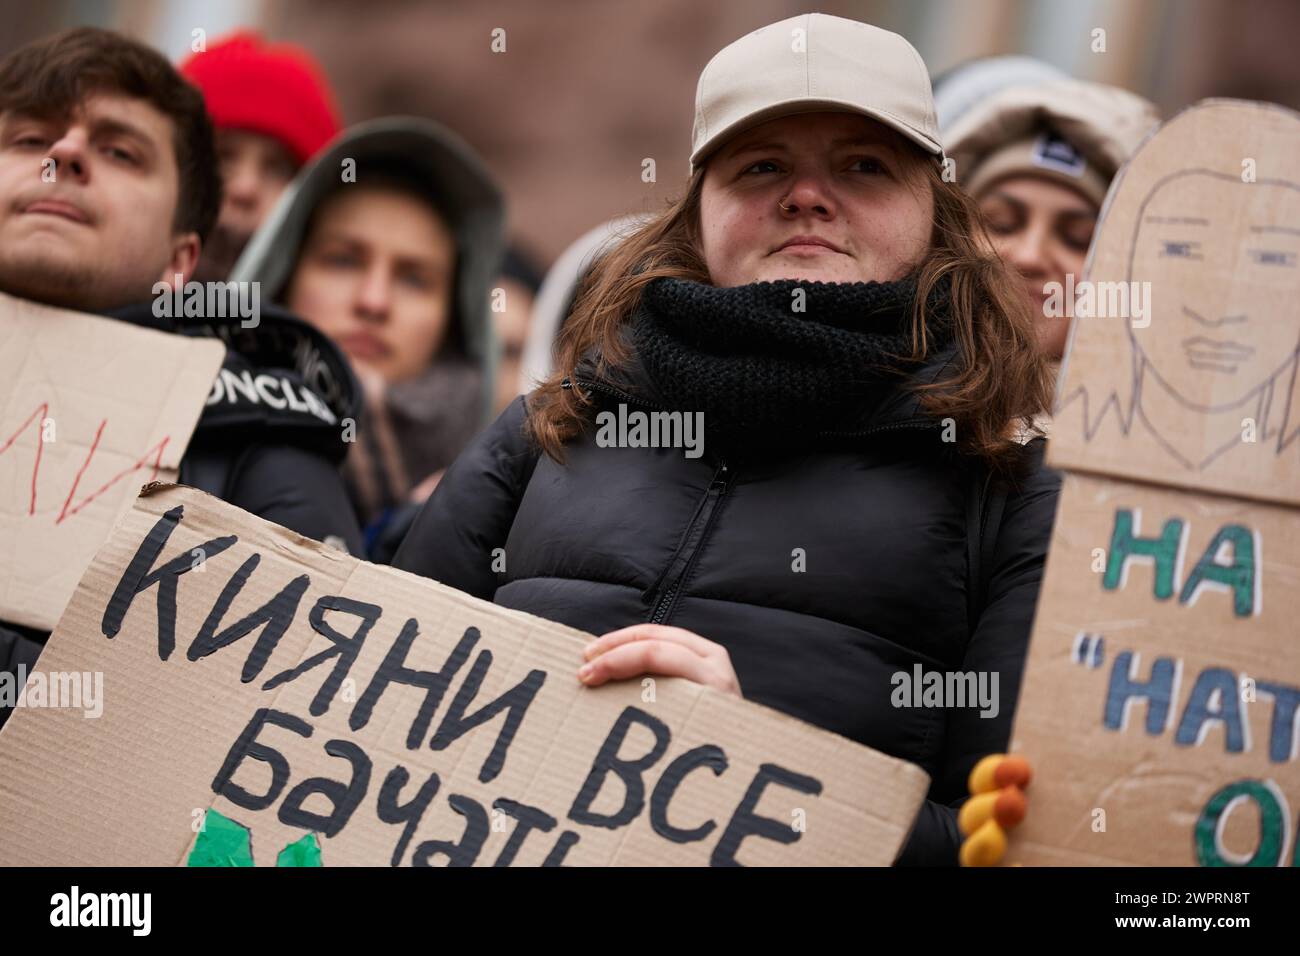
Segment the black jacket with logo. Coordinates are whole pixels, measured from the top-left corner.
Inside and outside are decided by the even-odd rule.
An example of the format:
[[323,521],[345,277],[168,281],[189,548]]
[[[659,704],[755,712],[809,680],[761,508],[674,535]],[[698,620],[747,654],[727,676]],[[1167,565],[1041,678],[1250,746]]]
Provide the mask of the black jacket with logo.
[[250,512],[313,539],[346,545],[349,553],[362,555],[361,535],[338,469],[346,453],[360,412],[360,388],[345,357],[331,341],[313,327],[278,308],[263,305],[258,325],[244,329],[238,317],[221,320],[186,321],[177,331],[186,335],[219,337],[227,344],[227,354],[180,467],[179,482],[211,493]]

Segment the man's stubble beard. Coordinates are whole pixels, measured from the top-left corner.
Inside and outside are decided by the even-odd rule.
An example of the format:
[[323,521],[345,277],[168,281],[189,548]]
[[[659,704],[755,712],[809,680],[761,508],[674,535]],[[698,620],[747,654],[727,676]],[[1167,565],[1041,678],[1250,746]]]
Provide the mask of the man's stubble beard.
[[120,276],[107,277],[93,265],[69,260],[61,260],[30,253],[25,256],[21,250],[0,250],[0,292],[52,306],[86,312],[100,312],[143,301],[152,296],[152,282],[123,282]]

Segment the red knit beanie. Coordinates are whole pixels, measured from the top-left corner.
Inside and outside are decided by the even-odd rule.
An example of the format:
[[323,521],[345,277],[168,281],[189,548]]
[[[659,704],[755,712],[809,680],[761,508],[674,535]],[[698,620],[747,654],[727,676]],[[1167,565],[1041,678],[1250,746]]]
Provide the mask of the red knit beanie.
[[340,131],[341,125],[331,89],[318,63],[302,48],[287,44],[266,44],[253,32],[237,32],[190,56],[180,66],[181,73],[202,92],[215,128],[239,129],[266,135],[282,142],[301,166]]

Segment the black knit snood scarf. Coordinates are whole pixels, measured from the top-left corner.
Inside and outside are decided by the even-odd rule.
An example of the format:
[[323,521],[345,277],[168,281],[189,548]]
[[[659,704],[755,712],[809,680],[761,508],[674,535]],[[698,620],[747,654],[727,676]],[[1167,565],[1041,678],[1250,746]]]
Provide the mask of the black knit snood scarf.
[[[912,352],[911,326],[917,284],[911,279],[881,283],[831,283],[784,280],[724,288],[687,280],[663,278],[647,285],[633,327],[635,349],[656,390],[677,410],[703,412],[706,430],[743,439],[765,438],[780,441],[846,426],[893,389],[915,364],[906,359]],[[954,338],[945,282],[940,282],[927,305],[927,340],[930,352],[948,345]]]

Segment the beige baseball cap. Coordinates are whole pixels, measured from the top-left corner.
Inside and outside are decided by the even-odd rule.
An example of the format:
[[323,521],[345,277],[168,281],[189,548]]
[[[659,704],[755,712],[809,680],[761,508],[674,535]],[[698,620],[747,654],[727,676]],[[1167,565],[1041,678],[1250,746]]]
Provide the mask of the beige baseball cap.
[[917,51],[902,36],[864,23],[822,13],[804,14],[760,28],[723,48],[706,65],[698,81],[691,159],[692,172],[716,149],[737,133],[771,119],[799,113],[827,111],[857,112],[885,124],[933,155],[942,156],[929,75]]

